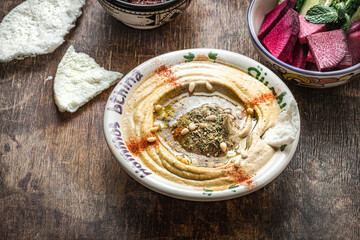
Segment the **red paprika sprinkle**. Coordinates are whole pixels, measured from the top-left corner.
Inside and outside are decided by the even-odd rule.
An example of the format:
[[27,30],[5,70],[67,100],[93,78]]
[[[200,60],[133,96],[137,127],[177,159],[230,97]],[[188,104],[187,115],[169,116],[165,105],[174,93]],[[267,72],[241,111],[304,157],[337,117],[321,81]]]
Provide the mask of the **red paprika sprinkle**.
[[246,172],[239,167],[237,167],[231,166],[230,169],[227,170],[227,173],[235,180],[236,184],[240,184],[245,182],[246,181],[252,181],[248,179],[252,178],[252,176],[247,174]]
[[155,142],[149,142],[146,140],[150,137],[154,137],[152,135],[148,135],[148,136],[141,138],[131,137],[127,142],[126,140],[126,144],[128,148],[133,155],[137,155],[140,151],[144,151],[159,144],[159,140],[157,138]]
[[167,70],[167,68],[164,64],[162,65],[155,70],[155,73],[158,73],[164,70]]
[[271,93],[261,93],[259,96],[259,94],[252,99],[246,104],[248,108],[252,108],[257,105],[263,103],[268,102],[266,101],[271,101],[275,99],[275,96]]
[[246,189],[250,189],[254,187],[255,187],[255,182],[254,184],[253,180],[249,179],[251,180],[248,180],[244,182],[241,183],[241,185],[245,186]]
[[156,81],[160,82],[158,83],[164,82],[168,82],[171,84],[175,86],[179,86],[180,85],[177,81],[176,82],[177,78],[175,74],[172,70],[168,68],[164,65],[162,65],[157,69],[155,71],[156,75],[155,76]]

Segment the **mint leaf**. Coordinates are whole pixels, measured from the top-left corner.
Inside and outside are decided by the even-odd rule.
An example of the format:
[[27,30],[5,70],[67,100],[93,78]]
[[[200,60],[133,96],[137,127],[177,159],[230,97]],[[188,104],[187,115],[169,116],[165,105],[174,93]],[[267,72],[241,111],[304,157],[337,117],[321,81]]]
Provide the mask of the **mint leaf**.
[[307,12],[305,17],[309,22],[313,23],[317,23],[322,24],[334,22],[338,19],[338,14],[335,8],[331,7],[328,7],[322,4],[318,4],[310,8]]

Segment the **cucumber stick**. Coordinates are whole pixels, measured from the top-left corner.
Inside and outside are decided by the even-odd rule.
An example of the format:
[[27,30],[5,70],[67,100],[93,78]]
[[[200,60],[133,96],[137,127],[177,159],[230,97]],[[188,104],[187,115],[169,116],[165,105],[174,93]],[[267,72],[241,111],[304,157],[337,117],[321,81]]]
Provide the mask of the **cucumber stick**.
[[330,6],[332,4],[333,0],[305,0],[303,5],[299,14],[301,15],[305,15],[306,13],[312,6],[320,4],[325,4],[323,5]]
[[351,23],[353,23],[358,20],[360,19],[360,6],[352,17],[351,19]]

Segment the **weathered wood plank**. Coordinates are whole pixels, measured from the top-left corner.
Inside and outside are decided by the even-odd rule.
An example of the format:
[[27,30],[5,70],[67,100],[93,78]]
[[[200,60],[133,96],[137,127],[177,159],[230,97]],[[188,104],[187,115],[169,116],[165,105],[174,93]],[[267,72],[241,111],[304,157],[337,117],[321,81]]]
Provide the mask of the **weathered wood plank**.
[[[360,81],[354,81],[344,86],[325,90],[307,89],[289,85],[299,104],[302,123],[302,133],[298,149],[291,163],[279,177],[263,189],[244,197],[232,200],[212,203],[199,203],[177,200],[153,192],[143,187],[125,173],[112,156],[105,142],[102,127],[103,110],[111,89],[102,93],[74,114],[59,113],[53,101],[53,80],[45,81],[46,77],[55,75],[57,66],[69,45],[74,45],[76,50],[87,53],[105,68],[126,73],[141,63],[157,55],[179,49],[205,47],[226,49],[259,59],[251,44],[246,24],[246,12],[250,1],[233,0],[229,1],[207,0],[195,0],[187,11],[174,21],[158,29],[143,31],[131,29],[118,22],[106,13],[95,0],[88,0],[82,17],[78,18],[77,25],[66,38],[66,42],[51,54],[8,63],[0,64],[0,239],[183,239],[189,238],[200,239],[356,239],[360,238],[359,221],[359,189]],[[0,19],[23,0],[0,1]]]

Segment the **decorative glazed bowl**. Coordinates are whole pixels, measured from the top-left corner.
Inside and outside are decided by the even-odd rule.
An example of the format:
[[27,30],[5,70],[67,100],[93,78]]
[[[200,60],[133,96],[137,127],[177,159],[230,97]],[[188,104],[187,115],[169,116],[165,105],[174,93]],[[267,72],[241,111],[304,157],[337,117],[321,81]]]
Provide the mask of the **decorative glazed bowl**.
[[119,0],[98,0],[102,7],[111,15],[126,25],[138,29],[152,29],[160,26],[174,19],[188,7],[191,1],[192,0],[171,0],[161,3],[145,5],[135,4]]
[[[295,140],[283,149],[277,150],[270,160],[262,167],[257,171],[255,175],[243,182],[218,190],[213,190],[208,188],[194,187],[179,184],[166,179],[151,171],[146,164],[133,155],[124,139],[124,133],[121,127],[129,123],[123,122],[124,116],[127,110],[124,108],[129,100],[130,96],[141,83],[145,81],[162,67],[169,67],[176,64],[191,62],[198,57],[202,59],[207,58],[212,62],[229,64],[244,70],[245,73],[252,76],[271,90],[276,97],[277,103],[281,109],[286,110],[290,103],[295,101],[294,97],[284,82],[279,77],[266,67],[259,63],[245,56],[232,52],[216,49],[190,49],[172,52],[158,56],[143,63],[130,72],[116,85],[107,102],[104,115],[104,129],[106,140],[111,151],[114,156],[130,176],[146,187],[162,194],[172,197],[186,200],[201,201],[214,201],[230,199],[245,195],[260,189],[273,180],[283,171],[290,161],[296,149],[298,143],[300,131],[297,132]],[[299,114],[298,110],[296,105],[295,114]],[[300,129],[300,122],[298,122],[298,129]]]
[[248,10],[247,21],[249,30],[253,44],[261,59],[265,64],[267,66],[272,69],[275,73],[285,81],[294,83],[301,86],[315,88],[325,88],[339,86],[344,84],[360,76],[360,64],[358,64],[346,69],[326,72],[322,72],[306,70],[294,67],[277,59],[264,47],[257,37],[259,31],[265,16],[271,10],[276,7],[278,0],[252,0]]

